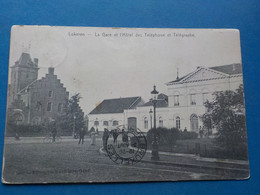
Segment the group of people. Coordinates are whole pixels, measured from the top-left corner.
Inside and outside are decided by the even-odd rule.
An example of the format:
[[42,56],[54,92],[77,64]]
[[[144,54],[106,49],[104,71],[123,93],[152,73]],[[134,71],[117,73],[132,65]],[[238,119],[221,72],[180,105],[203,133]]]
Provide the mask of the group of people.
[[[122,128],[122,133],[118,132],[117,128],[113,130],[111,130],[111,132],[113,139],[113,143],[116,144],[117,144],[117,139],[119,134],[122,134],[122,142],[128,143],[128,136],[127,132],[123,129]],[[91,145],[96,145],[96,138],[99,133],[98,128],[91,127],[91,128],[88,133],[91,139]],[[81,127],[78,133],[79,139],[78,144],[83,144],[85,136],[87,133],[84,127]],[[48,127],[50,127],[50,131],[52,136],[52,142],[55,142],[57,134],[57,130],[55,122],[54,122]],[[106,148],[106,142],[108,138],[110,133],[108,129],[106,128],[104,128],[103,136],[102,139],[103,143],[103,147]],[[75,138],[75,135],[74,136]]]
[[[89,132],[89,134],[91,138],[91,145],[95,145],[96,143],[96,137],[99,133],[98,128],[94,129],[96,128],[92,127]],[[79,132],[79,140],[78,144],[83,144],[84,142],[84,137],[86,134],[86,132],[84,128],[81,128]]]
[[125,129],[124,130],[123,128],[121,133],[116,129],[111,130],[111,132],[108,132],[110,131],[106,128],[104,128],[104,131],[102,139],[103,143],[103,147],[106,151],[107,143],[107,141],[109,137],[110,133],[112,136],[113,140],[113,144],[117,144],[118,138],[119,135],[122,134],[122,141],[123,143],[127,143],[129,142],[129,138],[127,130],[126,132]]

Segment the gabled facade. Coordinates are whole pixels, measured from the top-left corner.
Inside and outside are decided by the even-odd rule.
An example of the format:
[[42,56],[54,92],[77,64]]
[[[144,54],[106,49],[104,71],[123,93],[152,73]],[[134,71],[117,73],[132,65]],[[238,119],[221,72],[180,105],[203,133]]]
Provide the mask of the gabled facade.
[[15,122],[19,120],[19,123],[28,124],[39,124],[45,120],[49,120],[50,119],[55,120],[63,111],[63,107],[70,96],[66,89],[54,73],[54,68],[50,67],[47,74],[41,79],[37,80],[38,74],[38,59],[34,59],[32,62],[30,55],[27,53],[22,53],[20,58],[11,69],[11,82],[9,86],[8,99],[8,116],[12,118]]
[[199,131],[199,127],[203,125],[198,117],[205,113],[205,108],[204,103],[206,100],[213,101],[213,93],[217,91],[231,90],[235,90],[243,83],[242,72],[242,64],[230,64],[232,65],[217,66],[208,68],[206,67],[199,67],[191,73],[179,79],[177,79],[166,84],[168,88],[169,108],[169,118],[173,121],[172,126],[178,124],[179,128],[182,129],[186,128],[190,131]]

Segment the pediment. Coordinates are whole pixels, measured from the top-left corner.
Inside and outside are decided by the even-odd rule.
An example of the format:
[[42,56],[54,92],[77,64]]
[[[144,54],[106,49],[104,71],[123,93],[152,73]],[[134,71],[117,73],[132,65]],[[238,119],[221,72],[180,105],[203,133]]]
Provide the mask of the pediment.
[[181,81],[184,82],[192,82],[204,80],[218,79],[220,78],[227,77],[228,75],[224,73],[219,72],[208,68],[198,68],[197,70],[190,74],[185,78]]

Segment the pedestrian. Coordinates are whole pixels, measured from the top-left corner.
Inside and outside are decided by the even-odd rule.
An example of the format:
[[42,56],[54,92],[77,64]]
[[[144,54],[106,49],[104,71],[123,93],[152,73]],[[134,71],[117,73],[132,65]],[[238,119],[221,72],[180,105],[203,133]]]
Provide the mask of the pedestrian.
[[55,121],[51,123],[51,127],[52,139],[53,144],[54,143],[56,138],[57,132],[56,125]]
[[91,134],[94,130],[95,132],[95,128],[93,127],[92,126],[89,132],[91,136]]
[[187,132],[187,128],[185,126],[184,131],[185,132]]
[[115,130],[112,130],[113,142],[115,144],[117,144],[117,140],[118,134],[117,129],[113,129]]
[[15,134],[15,140],[20,140],[20,138],[17,132]]
[[102,139],[103,143],[103,148],[106,152],[107,148],[107,140],[109,136],[109,132],[107,128],[104,128],[104,131]]
[[128,143],[128,138],[127,131],[126,133],[124,129],[122,129],[122,142],[127,143]]
[[78,144],[82,143],[83,144],[84,143],[85,129],[83,128],[81,128],[79,134],[79,140]]
[[203,134],[204,132],[201,126],[200,125],[199,132],[200,138],[203,138]]
[[96,143],[96,134],[95,130],[90,133],[91,137],[91,145],[95,145]]

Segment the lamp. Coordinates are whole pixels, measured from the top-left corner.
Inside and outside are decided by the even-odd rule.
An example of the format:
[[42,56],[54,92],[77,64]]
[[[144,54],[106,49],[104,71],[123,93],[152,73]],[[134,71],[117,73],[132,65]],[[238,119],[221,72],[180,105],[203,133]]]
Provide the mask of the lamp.
[[157,160],[161,159],[159,157],[159,151],[158,153],[159,145],[159,138],[158,133],[156,127],[156,105],[158,98],[157,100],[158,94],[159,93],[156,89],[156,87],[155,84],[153,87],[153,91],[151,91],[152,99],[151,99],[153,104],[154,112],[153,111],[154,115],[154,127],[153,131],[152,148],[152,153],[151,160]]

